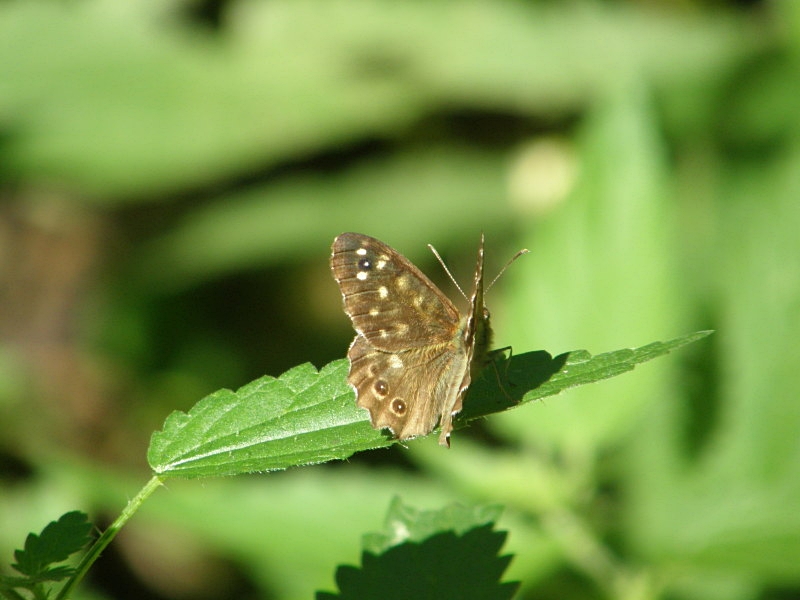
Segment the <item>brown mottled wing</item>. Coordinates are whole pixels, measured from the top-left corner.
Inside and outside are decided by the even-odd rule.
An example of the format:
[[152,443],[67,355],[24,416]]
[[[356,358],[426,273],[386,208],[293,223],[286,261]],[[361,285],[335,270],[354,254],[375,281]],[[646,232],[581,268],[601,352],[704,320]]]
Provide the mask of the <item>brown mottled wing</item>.
[[372,425],[377,428],[388,427],[401,440],[429,433],[439,421],[441,428],[440,443],[449,446],[453,415],[461,410],[464,396],[473,376],[484,362],[489,341],[488,313],[483,306],[483,235],[479,249],[469,313],[463,320],[448,298],[422,273],[402,255],[378,240],[362,234],[345,233],[335,238],[330,266],[341,290],[345,309],[357,333],[348,353],[350,364],[348,381],[356,392],[358,405],[369,411]]
[[332,271],[342,293],[345,312],[350,318],[356,331],[363,336],[377,349],[390,352],[451,341],[457,333],[459,325],[459,313],[452,303],[426,276],[401,254],[379,240],[358,233],[343,233],[334,240],[331,261]]
[[348,353],[351,364],[348,382],[356,389],[358,405],[368,410],[373,428],[389,427],[398,439],[403,440],[430,433],[440,419],[444,421],[449,412],[447,408],[456,398],[463,375],[467,370],[467,364],[463,350],[452,343],[416,348],[393,354],[375,350],[364,337],[359,335],[355,339]]

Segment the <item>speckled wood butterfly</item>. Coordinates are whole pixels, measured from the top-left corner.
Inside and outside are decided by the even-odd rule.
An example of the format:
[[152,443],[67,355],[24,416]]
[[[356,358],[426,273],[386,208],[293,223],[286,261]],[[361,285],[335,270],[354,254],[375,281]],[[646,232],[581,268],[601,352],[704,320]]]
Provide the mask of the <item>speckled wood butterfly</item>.
[[484,263],[484,241],[481,235],[468,313],[462,316],[452,302],[422,272],[400,253],[377,239],[359,233],[343,233],[335,239],[332,247],[331,268],[343,296],[344,310],[351,320],[357,334],[348,351],[350,364],[348,383],[355,389],[358,406],[368,410],[373,427],[390,429],[399,440],[427,434],[439,423],[441,430],[439,443],[449,447],[453,416],[462,410],[463,398],[472,379],[487,362],[491,336],[488,311],[484,305],[483,267]]

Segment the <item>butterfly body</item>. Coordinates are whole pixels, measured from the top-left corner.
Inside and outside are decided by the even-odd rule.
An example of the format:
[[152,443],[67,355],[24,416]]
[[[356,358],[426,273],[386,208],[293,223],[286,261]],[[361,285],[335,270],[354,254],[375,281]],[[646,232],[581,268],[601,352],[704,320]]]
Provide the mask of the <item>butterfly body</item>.
[[377,239],[358,233],[343,233],[333,241],[331,268],[342,293],[344,308],[357,334],[348,352],[350,364],[348,383],[355,389],[358,405],[368,410],[373,428],[388,428],[401,440],[427,434],[438,424],[441,428],[440,443],[448,446],[453,416],[461,410],[464,396],[472,379],[486,362],[491,336],[488,312],[483,303],[483,235],[479,248],[468,313],[462,315],[448,298],[415,266],[398,252]]

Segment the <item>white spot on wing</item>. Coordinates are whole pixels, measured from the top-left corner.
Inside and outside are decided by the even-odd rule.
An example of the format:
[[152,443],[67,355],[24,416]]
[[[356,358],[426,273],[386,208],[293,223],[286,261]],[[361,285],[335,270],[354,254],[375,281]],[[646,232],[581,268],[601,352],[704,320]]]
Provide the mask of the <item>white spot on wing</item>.
[[356,254],[360,256],[363,256],[367,254],[367,250],[364,248],[358,248],[360,249],[356,250]]
[[393,368],[398,369],[403,368],[404,364],[401,358],[397,355],[391,355],[389,359],[390,366]]
[[388,297],[388,291],[386,287],[385,286],[381,286],[378,290],[379,296],[382,300]]
[[366,280],[368,275],[369,274],[365,271],[361,271],[356,274],[356,278],[362,281]]

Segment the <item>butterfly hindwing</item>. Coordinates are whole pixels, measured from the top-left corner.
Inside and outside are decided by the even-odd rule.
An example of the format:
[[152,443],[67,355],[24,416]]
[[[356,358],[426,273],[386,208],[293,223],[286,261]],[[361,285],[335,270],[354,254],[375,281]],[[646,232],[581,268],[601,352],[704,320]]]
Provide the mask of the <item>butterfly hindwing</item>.
[[354,341],[348,353],[350,364],[348,382],[356,389],[358,406],[369,410],[372,427],[379,428],[389,427],[398,439],[407,439],[430,433],[445,412],[447,402],[457,396],[463,374],[466,370],[465,353],[456,351],[447,343],[432,346],[420,347],[396,353],[388,353],[375,350],[364,337],[359,335]]

